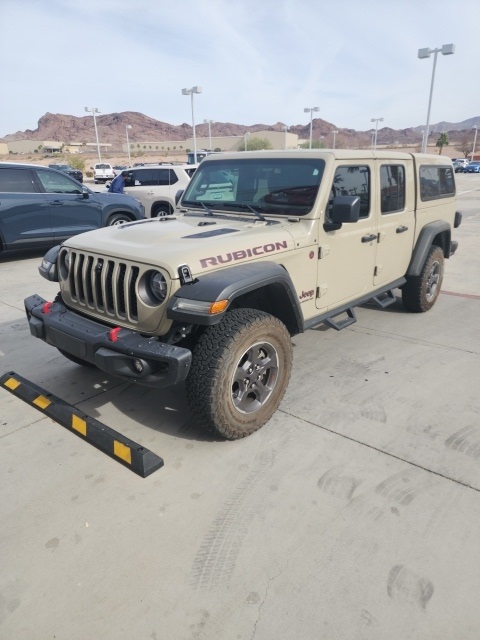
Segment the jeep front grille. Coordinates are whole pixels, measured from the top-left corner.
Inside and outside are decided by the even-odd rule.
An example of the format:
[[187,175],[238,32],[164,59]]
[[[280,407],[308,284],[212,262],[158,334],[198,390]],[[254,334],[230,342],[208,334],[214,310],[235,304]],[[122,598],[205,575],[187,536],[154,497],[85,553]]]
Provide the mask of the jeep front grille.
[[139,267],[125,262],[95,256],[72,250],[70,254],[70,266],[67,280],[72,301],[84,308],[100,314],[111,320],[117,319],[125,322],[138,323],[138,311],[136,291],[136,284],[140,271]]

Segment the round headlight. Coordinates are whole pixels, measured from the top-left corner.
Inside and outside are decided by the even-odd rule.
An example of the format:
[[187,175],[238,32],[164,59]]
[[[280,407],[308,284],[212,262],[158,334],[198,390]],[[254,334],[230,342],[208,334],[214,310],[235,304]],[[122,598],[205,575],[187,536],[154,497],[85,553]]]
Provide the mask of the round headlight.
[[165,300],[167,293],[167,284],[166,280],[162,274],[158,272],[153,272],[150,276],[149,284],[151,293],[154,298],[160,302],[162,302]]

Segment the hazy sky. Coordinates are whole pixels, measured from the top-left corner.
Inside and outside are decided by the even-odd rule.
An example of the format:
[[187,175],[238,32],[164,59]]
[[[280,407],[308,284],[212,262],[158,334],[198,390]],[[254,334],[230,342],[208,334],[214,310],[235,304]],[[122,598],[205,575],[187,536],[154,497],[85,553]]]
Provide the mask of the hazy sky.
[[174,125],[191,122],[190,97],[183,96],[180,89],[200,85],[204,92],[194,98],[196,124],[206,119],[239,124],[309,124],[310,116],[303,108],[320,106],[318,116],[336,126],[365,130],[372,129],[371,118],[384,117],[381,125],[396,129],[425,124],[434,57],[417,59],[418,48],[437,48],[453,42],[456,47],[455,55],[438,55],[430,124],[442,121],[457,122],[480,115],[479,48],[480,0],[129,0],[0,0],[0,57],[2,61],[0,103],[0,136],[37,127],[38,119],[47,112],[86,117],[84,106],[97,107],[102,114],[132,110]]

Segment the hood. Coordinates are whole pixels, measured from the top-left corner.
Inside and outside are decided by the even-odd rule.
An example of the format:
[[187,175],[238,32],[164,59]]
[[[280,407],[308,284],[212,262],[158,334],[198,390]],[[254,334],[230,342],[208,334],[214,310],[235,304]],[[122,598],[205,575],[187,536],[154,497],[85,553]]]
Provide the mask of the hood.
[[172,279],[178,278],[178,267],[183,264],[188,264],[193,274],[197,275],[229,265],[272,257],[277,254],[293,250],[295,244],[289,229],[290,223],[286,220],[271,224],[259,221],[233,219],[232,221],[218,218],[212,219],[204,217],[180,215],[149,219],[97,230],[74,236],[63,244],[68,247],[149,265],[154,265],[167,271]]

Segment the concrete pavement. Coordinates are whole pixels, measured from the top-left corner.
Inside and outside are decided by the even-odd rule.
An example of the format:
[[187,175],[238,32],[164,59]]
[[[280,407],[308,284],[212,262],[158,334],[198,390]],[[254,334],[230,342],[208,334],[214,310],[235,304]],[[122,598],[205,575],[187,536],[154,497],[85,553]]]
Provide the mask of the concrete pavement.
[[428,314],[406,314],[400,302],[384,310],[366,305],[357,311],[358,322],[340,333],[321,327],[294,338],[294,374],[281,408],[267,425],[248,439],[235,442],[216,441],[197,429],[186,409],[183,388],[153,391],[111,380],[99,371],[80,368],[29,334],[23,310],[23,298],[35,292],[51,300],[57,288],[37,275],[41,254],[3,258],[0,264],[0,374],[12,369],[165,458],[165,467],[143,480],[6,391],[0,388],[0,554],[0,637],[4,640],[161,640],[288,640],[477,640],[479,627],[480,503],[480,334],[480,176],[458,174],[459,207],[464,213],[463,225],[454,232],[460,248],[447,264],[442,295]]

